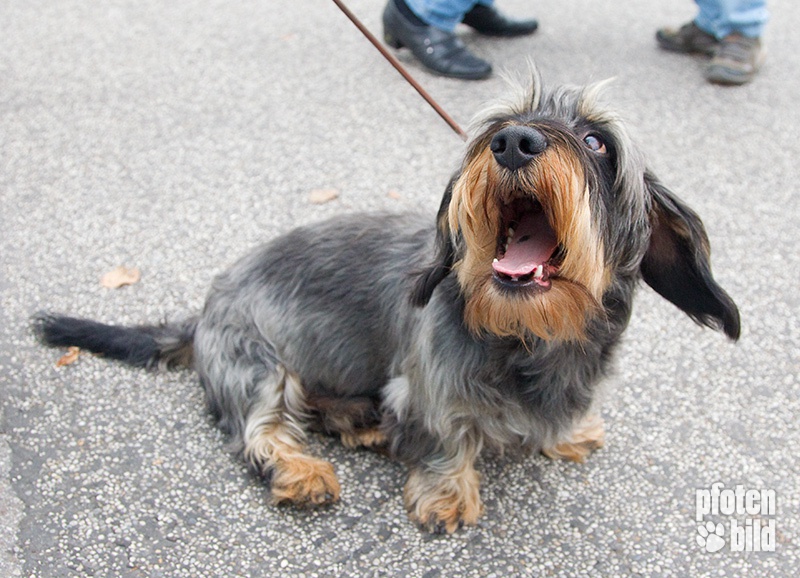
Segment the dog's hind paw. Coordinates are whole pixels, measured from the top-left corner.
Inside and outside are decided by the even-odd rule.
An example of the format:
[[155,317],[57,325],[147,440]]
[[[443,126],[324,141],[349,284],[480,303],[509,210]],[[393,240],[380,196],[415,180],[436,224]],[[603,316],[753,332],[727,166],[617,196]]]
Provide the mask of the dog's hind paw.
[[605,434],[604,429],[604,423],[601,417],[595,413],[585,417],[576,426],[566,440],[551,447],[542,449],[544,455],[552,459],[564,459],[580,463],[584,462],[590,453],[595,450],[603,447]]
[[303,507],[316,507],[330,504],[339,500],[340,486],[332,466],[329,462],[305,456],[301,456],[290,460],[280,461],[273,466],[271,481],[271,488],[272,500],[275,504],[288,503]]
[[388,442],[386,435],[379,427],[365,429],[355,430],[351,432],[341,432],[340,436],[343,445],[348,448],[353,449],[360,447],[372,449],[377,449],[387,444]]
[[411,472],[404,491],[405,503],[411,519],[430,532],[439,534],[452,533],[464,526],[475,525],[484,510],[479,494],[479,484],[478,475],[472,467],[454,476],[443,476],[418,469]]

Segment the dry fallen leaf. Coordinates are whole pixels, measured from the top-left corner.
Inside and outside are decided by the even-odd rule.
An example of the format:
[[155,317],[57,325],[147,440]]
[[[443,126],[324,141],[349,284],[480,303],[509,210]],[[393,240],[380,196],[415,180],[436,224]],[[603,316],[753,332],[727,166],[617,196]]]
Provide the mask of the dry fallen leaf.
[[338,190],[334,189],[316,189],[312,190],[309,196],[309,201],[313,204],[324,204],[329,202],[337,198],[339,194]]
[[69,347],[67,353],[65,354],[56,362],[56,366],[60,367],[74,363],[78,358],[80,354],[80,349],[74,346],[73,347]]
[[120,266],[108,272],[101,277],[100,283],[103,287],[115,289],[126,285],[136,284],[140,279],[140,272],[138,268],[128,268]]

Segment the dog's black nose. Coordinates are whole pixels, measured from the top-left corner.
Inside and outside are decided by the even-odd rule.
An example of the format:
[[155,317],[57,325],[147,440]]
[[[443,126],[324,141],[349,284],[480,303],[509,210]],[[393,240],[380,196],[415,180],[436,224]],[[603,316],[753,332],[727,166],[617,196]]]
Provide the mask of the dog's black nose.
[[490,149],[498,163],[509,170],[516,170],[522,168],[535,157],[543,152],[547,146],[547,142],[543,134],[534,128],[523,126],[512,126],[503,129],[494,136],[490,144]]

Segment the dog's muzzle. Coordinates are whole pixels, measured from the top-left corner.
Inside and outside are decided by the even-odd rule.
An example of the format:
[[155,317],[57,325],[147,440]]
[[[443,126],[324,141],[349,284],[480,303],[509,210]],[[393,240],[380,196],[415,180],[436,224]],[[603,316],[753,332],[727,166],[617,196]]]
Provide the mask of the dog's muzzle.
[[[521,196],[504,205],[501,210],[502,220],[496,255],[492,265],[496,282],[505,288],[548,290],[551,285],[550,277],[558,268],[552,259],[558,248],[557,237],[539,201],[525,196]],[[533,127],[511,126],[500,131],[491,139],[490,148],[496,162],[510,172],[520,171],[547,149],[548,144],[544,135]]]

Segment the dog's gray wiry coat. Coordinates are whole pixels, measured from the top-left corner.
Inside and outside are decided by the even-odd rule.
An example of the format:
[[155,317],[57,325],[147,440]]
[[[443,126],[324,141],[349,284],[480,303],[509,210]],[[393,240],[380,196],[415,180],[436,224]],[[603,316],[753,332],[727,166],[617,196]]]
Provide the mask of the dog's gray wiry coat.
[[[409,299],[419,264],[427,262],[433,253],[433,231],[428,220],[414,215],[354,215],[295,230],[245,258],[215,280],[195,334],[195,361],[214,411],[237,440],[244,429],[248,411],[263,392],[260,386],[273,380],[278,364],[296,374],[308,393],[330,396],[363,396],[378,399],[389,395],[397,434],[389,436],[399,457],[413,462],[435,456],[435,446],[480,423],[481,437],[498,448],[552,442],[557,432],[590,407],[592,391],[629,316],[633,279],[612,292],[620,307],[596,328],[604,337],[570,345],[539,342],[528,348],[513,338],[474,337],[460,322],[462,299],[454,278],[444,279],[425,308],[416,308]],[[438,440],[431,438],[428,431],[439,431]]]
[[[506,126],[532,128],[582,168],[591,216],[587,228],[597,232],[593,244],[603,247],[600,264],[607,276],[597,311],[586,316],[585,336],[579,339],[545,339],[531,333],[501,336],[469,327],[465,320],[465,290],[456,270],[471,248],[448,212],[459,174],[447,188],[437,220],[413,215],[352,215],[296,229],[248,255],[215,279],[202,315],[177,326],[121,328],[52,315],[39,315],[36,328],[47,344],[77,345],[143,366],[186,359],[190,350],[213,412],[234,443],[262,473],[269,475],[273,461],[247,453],[248,442],[280,421],[300,441],[309,423],[343,434],[381,424],[390,453],[422,473],[406,496],[410,511],[429,488],[445,497],[463,492],[463,484],[451,488],[428,478],[469,479],[463,474],[483,447],[546,449],[568,439],[574,427],[591,410],[597,387],[630,316],[634,289],[641,278],[700,323],[722,330],[734,340],[739,334],[738,310],[711,275],[707,239],[700,219],[651,175],[618,119],[596,106],[594,92],[567,88],[545,93],[536,77],[531,91],[519,103],[492,110],[469,148],[462,175]],[[417,508],[417,518],[436,527],[443,519],[450,531],[462,516],[470,524],[475,517],[456,495],[453,515],[434,512],[436,505]],[[512,193],[526,186],[515,172],[491,165]],[[498,299],[518,299],[510,289]]]

